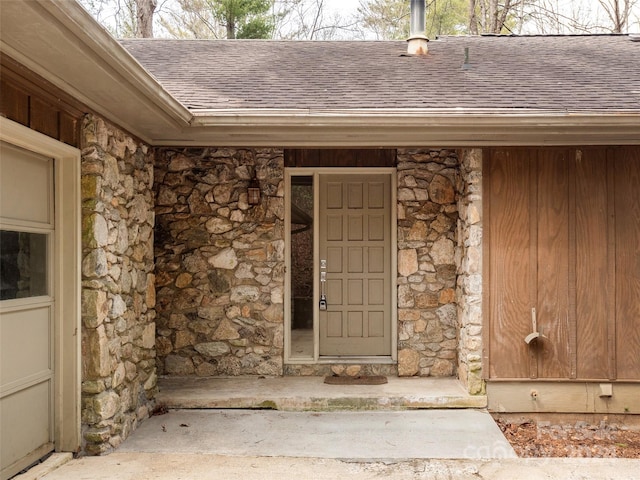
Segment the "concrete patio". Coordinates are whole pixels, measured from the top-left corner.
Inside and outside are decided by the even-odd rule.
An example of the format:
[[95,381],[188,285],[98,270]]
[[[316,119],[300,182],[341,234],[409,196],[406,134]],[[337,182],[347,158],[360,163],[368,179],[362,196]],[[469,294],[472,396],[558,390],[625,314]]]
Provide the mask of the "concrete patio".
[[323,377],[301,377],[245,377],[223,378],[173,377],[159,378],[157,404],[171,409],[182,408],[204,408],[269,409],[290,411],[383,410],[473,408],[487,408],[487,399],[485,395],[470,396],[458,380],[453,378],[410,377],[406,378],[389,377],[386,385],[328,385],[323,382]]

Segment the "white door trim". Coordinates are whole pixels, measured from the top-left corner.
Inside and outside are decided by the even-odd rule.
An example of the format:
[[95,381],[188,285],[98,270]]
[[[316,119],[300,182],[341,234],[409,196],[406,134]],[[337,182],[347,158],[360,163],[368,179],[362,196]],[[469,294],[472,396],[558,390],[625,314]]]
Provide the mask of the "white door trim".
[[78,452],[81,442],[80,392],[81,388],[80,354],[81,302],[81,154],[79,150],[0,116],[0,140],[8,143],[54,159],[55,245],[53,272],[55,309],[54,364],[55,368],[54,415],[54,434],[56,451]]
[[[284,364],[301,364],[334,363],[338,361],[342,363],[386,363],[384,358],[396,363],[398,347],[397,292],[397,169],[392,167],[286,167],[285,172],[285,267],[284,318]],[[391,285],[391,356],[381,357],[319,357],[319,321],[317,309],[314,308],[313,328],[314,332],[314,354],[312,359],[292,358],[291,353],[291,259],[291,234],[290,221],[291,195],[291,176],[313,176],[314,194],[314,220],[319,218],[319,178],[320,174],[376,174],[391,175]],[[319,264],[319,233],[318,228],[314,228],[314,265]],[[314,275],[314,306],[319,302],[319,286],[318,275]]]

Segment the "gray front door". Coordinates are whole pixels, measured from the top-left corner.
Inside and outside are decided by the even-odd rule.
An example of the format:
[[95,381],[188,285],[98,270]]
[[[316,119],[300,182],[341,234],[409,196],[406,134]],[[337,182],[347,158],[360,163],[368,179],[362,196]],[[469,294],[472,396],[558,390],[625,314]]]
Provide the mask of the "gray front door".
[[391,176],[380,174],[363,175],[341,174],[320,174],[320,183],[319,264],[316,271],[325,273],[326,282],[321,288],[326,295],[326,308],[319,311],[320,344],[319,354],[323,356],[387,356],[391,354]]

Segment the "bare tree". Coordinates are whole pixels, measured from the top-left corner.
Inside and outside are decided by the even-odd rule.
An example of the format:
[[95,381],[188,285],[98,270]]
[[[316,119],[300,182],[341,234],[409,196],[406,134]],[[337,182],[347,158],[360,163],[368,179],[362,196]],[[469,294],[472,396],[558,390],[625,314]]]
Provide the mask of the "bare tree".
[[143,38],[153,38],[153,15],[157,5],[157,0],[136,0],[136,17],[137,21],[136,26],[136,37]]
[[337,13],[329,14],[326,0],[279,0],[274,2],[274,17],[276,24],[275,38],[297,40],[329,40],[351,38],[359,35],[357,22],[350,16],[342,17]]
[[629,25],[632,11],[635,6],[638,5],[638,0],[598,0],[600,5],[604,10],[606,14],[611,21],[612,28],[611,29],[612,33],[625,33]]
[[584,1],[536,0],[527,6],[523,18],[525,19],[524,26],[525,33],[548,34],[583,34],[606,33],[625,33],[630,27],[640,5],[640,0],[612,0]]
[[406,39],[409,35],[410,2],[405,0],[360,0],[360,4],[358,8],[358,16],[360,19],[362,27],[371,31],[377,40],[402,39]]
[[470,34],[490,33],[498,34],[512,31],[508,24],[509,20],[517,25],[516,18],[520,9],[529,0],[469,0],[469,30]]
[[158,0],[79,0],[82,5],[101,23],[116,37],[153,37],[154,14],[158,5]]

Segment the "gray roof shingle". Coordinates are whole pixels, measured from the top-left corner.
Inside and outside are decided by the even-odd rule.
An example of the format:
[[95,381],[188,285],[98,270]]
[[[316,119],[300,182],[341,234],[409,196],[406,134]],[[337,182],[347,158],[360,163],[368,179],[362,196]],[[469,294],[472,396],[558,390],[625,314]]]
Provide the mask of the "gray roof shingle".
[[[503,36],[445,37],[429,43],[429,54],[425,56],[406,56],[406,41],[346,41],[324,42],[244,40],[197,40],[131,39],[121,41],[124,46],[173,96],[190,109],[300,109],[321,110],[344,109],[519,109],[586,113],[640,112],[640,42],[631,41],[631,36]],[[462,70],[465,46],[469,48],[471,68]]]

